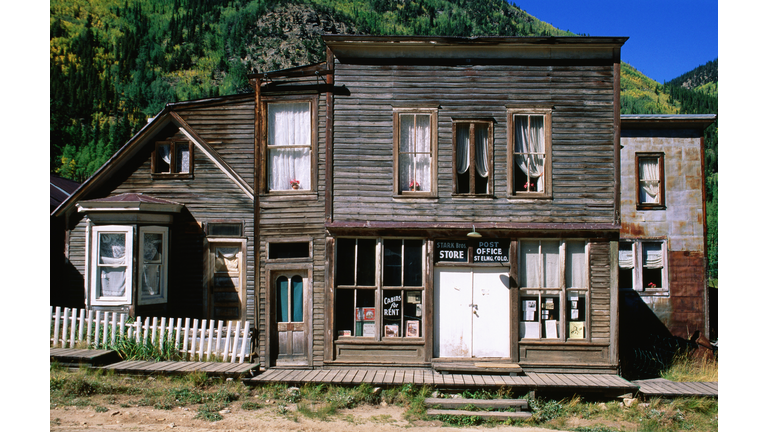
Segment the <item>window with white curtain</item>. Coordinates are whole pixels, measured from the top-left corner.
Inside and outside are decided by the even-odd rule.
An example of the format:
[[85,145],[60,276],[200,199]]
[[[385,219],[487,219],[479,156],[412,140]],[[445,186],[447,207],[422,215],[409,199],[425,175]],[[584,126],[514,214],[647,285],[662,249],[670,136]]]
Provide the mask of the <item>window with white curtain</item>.
[[665,295],[669,293],[667,280],[666,261],[666,241],[649,241],[635,240],[633,241],[622,241],[619,246],[619,288],[630,289],[656,295]]
[[580,340],[588,338],[587,318],[589,295],[588,260],[588,244],[584,240],[523,240],[519,242],[520,339]]
[[158,177],[167,176],[171,177],[186,176],[192,173],[192,149],[193,147],[189,141],[184,140],[180,141],[162,141],[156,142],[152,163],[152,173],[154,177]]
[[480,195],[491,193],[492,151],[493,130],[491,121],[466,121],[460,120],[454,122],[453,129],[455,156],[454,165],[454,194]]
[[[137,285],[138,304],[152,304],[167,302],[168,228],[158,226],[138,227],[138,248],[135,244],[136,227],[131,225],[98,225],[92,227],[89,242],[90,257],[88,262],[90,267],[89,300],[91,305],[131,305],[133,300],[134,285]],[[134,281],[134,274],[139,278]]]
[[291,101],[287,102],[271,102],[267,104],[267,182],[269,191],[303,191],[312,190],[312,122],[311,103],[307,101]]
[[436,177],[436,154],[436,137],[435,133],[436,125],[437,109],[425,109],[403,110],[396,109],[394,113],[395,129],[394,128],[396,165],[395,169],[395,194],[400,195],[412,194],[417,195],[434,195],[436,188],[434,184]]
[[637,205],[639,209],[645,209],[664,208],[665,203],[664,194],[664,161],[663,154],[657,153],[652,154],[648,153],[636,153],[636,160],[637,184]]
[[509,192],[510,196],[527,197],[546,197],[551,195],[551,162],[551,109],[533,109],[529,110],[509,109],[508,114],[509,141],[510,145],[509,153],[511,157],[508,174],[509,178]]

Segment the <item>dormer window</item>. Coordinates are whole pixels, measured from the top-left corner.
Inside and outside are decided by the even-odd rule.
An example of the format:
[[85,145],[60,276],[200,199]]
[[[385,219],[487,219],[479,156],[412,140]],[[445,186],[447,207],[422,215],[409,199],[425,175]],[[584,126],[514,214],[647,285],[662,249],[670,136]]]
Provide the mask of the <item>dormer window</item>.
[[193,165],[193,147],[189,141],[160,141],[156,143],[152,161],[152,174],[154,178],[171,177],[175,178],[190,177],[192,173]]

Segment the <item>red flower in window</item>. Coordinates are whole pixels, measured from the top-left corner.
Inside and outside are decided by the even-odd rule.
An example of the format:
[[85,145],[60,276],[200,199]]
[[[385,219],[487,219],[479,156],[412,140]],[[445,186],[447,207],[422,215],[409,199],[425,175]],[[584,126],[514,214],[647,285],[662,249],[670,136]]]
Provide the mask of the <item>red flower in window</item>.
[[292,188],[294,189],[298,189],[299,187],[300,181],[296,179],[292,179],[289,181]]
[[412,179],[409,185],[409,189],[413,191],[416,190],[420,190],[420,186],[419,183]]
[[535,183],[531,182],[526,182],[524,185],[524,189],[528,191],[534,191],[536,190],[536,186]]
[[651,282],[648,285],[649,288],[655,288],[657,287],[655,283]]

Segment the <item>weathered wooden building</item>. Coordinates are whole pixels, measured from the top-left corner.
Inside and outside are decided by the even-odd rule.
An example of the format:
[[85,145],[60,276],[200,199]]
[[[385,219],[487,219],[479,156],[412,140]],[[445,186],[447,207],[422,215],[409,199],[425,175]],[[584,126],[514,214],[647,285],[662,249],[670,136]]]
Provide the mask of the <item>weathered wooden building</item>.
[[[715,121],[716,115],[621,115],[621,222],[622,226],[619,253],[619,286],[622,298],[620,314],[625,325],[622,329],[622,336],[628,343],[642,343],[652,333],[661,337],[674,336],[689,339],[697,330],[711,338],[710,303],[706,285],[706,194],[704,178],[704,130]],[[643,326],[629,325],[641,321]]]
[[619,81],[620,49],[626,38],[498,38],[368,37],[326,36],[335,86],[343,86],[350,94],[333,96],[332,139],[327,191],[331,201],[326,223],[328,267],[325,306],[324,364],[331,365],[407,365],[454,369],[460,364],[515,363],[529,370],[615,371],[617,367],[617,266],[619,231]]
[[88,308],[129,310],[133,314],[247,319],[255,323],[254,350],[263,367],[407,366],[456,371],[515,365],[531,371],[616,372],[618,364],[620,262],[623,198],[620,157],[622,138],[619,104],[620,51],[626,37],[473,38],[326,36],[327,61],[319,64],[249,76],[255,93],[170,104],[52,214],[66,221],[65,255],[69,266],[56,288],[79,294]]
[[52,216],[63,219],[66,227],[65,250],[66,268],[50,289],[80,300],[78,306],[92,309],[129,311],[132,315],[254,320],[255,252],[253,143],[255,114],[253,94],[169,104],[103,166],[53,212]]

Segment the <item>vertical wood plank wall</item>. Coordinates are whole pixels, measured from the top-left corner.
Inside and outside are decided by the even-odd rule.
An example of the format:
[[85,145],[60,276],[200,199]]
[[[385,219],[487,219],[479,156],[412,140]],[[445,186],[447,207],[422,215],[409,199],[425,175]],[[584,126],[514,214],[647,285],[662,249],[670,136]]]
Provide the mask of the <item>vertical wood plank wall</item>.
[[[350,96],[337,96],[334,101],[334,190],[333,212],[335,221],[353,220],[419,222],[463,222],[481,219],[486,222],[519,222],[612,223],[614,219],[614,72],[610,65],[578,66],[469,66],[465,67],[335,64],[335,83],[349,88]],[[416,106],[420,104],[438,104],[438,200],[394,200],[392,194],[394,173],[393,160],[393,106]],[[507,200],[507,130],[506,105],[552,107],[552,169],[553,199],[535,200]],[[494,193],[496,200],[452,199],[452,119],[489,118],[494,118]]]

